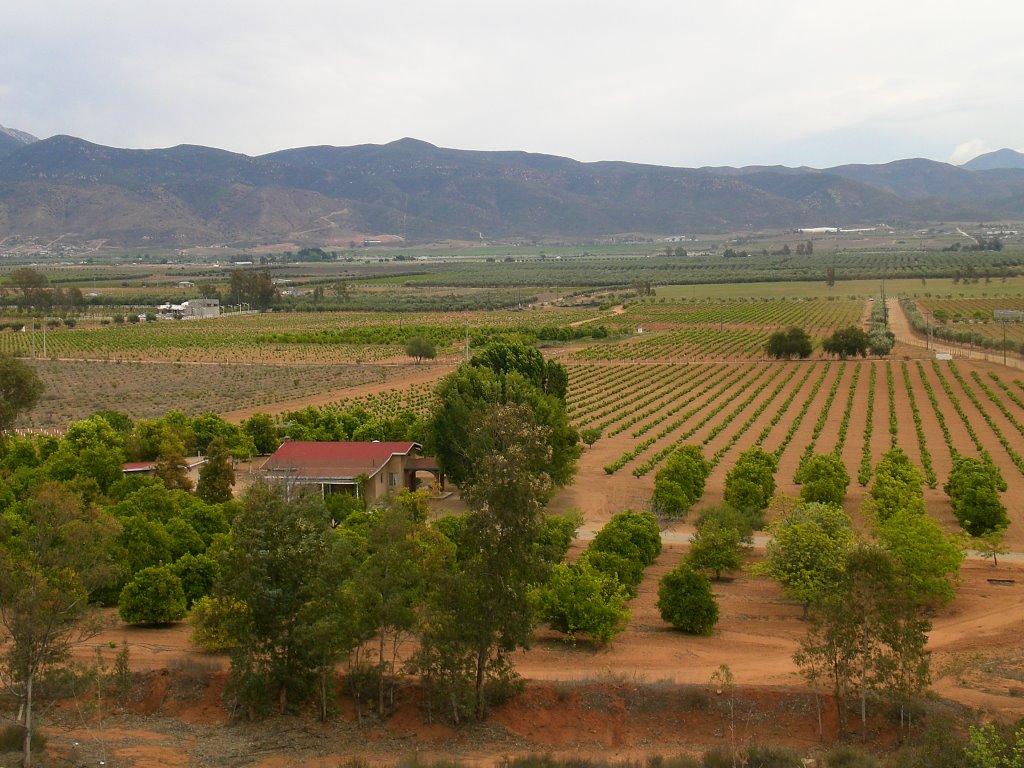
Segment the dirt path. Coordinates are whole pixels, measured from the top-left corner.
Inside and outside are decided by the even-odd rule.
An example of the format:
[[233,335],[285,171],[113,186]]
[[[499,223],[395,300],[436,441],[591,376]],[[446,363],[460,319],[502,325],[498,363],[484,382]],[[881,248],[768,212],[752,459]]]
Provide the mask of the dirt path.
[[992,352],[981,350],[939,339],[929,338],[914,331],[904,310],[897,298],[891,297],[887,299],[889,311],[889,322],[890,328],[896,336],[897,341],[920,350],[926,350],[929,357],[932,351],[951,354],[954,358],[981,360],[1024,371],[1024,359],[1012,353]]

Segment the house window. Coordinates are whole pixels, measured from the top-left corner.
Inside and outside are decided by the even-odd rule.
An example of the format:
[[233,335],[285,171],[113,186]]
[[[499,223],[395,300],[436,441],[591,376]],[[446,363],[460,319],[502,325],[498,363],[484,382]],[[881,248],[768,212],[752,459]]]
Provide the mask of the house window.
[[398,477],[397,473],[393,472],[388,472],[388,483],[389,487],[396,487],[398,484]]

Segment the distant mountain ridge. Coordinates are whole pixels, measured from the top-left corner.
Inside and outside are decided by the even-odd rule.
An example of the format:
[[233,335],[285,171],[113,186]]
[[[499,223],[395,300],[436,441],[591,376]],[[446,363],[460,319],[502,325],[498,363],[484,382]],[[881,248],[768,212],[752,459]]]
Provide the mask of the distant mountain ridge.
[[290,149],[255,157],[193,145],[151,150],[113,149],[67,135],[19,145],[0,157],[0,237],[105,241],[124,246],[158,245],[303,243],[340,246],[383,235],[410,241],[563,237],[584,240],[626,233],[658,235],[809,226],[896,224],[948,219],[985,220],[1024,217],[1024,169],[972,170],[924,159],[903,160],[881,165],[849,165],[826,169],[767,167],[687,169],[611,161],[586,163],[551,155],[447,149],[409,138],[383,145],[325,146]]
[[1024,153],[1008,148],[998,150],[980,155],[965,163],[961,167],[971,170],[1017,169],[1024,168]]
[[21,147],[34,142],[39,139],[25,132],[5,127],[0,124],[0,157]]

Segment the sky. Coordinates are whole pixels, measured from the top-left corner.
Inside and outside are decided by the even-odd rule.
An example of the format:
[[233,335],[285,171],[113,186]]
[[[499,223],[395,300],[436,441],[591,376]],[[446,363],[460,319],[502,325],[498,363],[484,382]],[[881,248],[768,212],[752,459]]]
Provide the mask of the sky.
[[523,150],[589,161],[614,160],[687,167],[758,164],[823,167],[921,157],[956,163],[1004,146],[1024,151],[1024,44],[1024,4],[1016,0],[957,1],[877,0],[755,0],[588,2],[565,0],[302,0],[279,1],[16,0],[5,5],[0,30],[0,124],[44,138],[64,133],[109,146],[144,149],[195,143],[253,155],[299,146],[381,144],[409,136],[445,147],[482,150]]

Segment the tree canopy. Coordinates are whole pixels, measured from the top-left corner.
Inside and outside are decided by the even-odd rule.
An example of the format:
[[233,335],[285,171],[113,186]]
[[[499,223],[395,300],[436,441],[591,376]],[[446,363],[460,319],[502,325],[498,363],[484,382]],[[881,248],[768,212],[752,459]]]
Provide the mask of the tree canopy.
[[769,530],[772,537],[767,544],[765,560],[758,569],[778,581],[787,595],[801,602],[806,610],[842,575],[847,552],[854,541],[851,519],[841,508],[826,504],[810,503],[799,506],[770,523]]
[[767,355],[776,359],[788,359],[797,358],[804,359],[810,356],[812,349],[812,341],[809,335],[802,328],[792,326],[787,329],[774,332],[770,335],[766,347]]
[[651,508],[658,515],[671,518],[684,517],[692,506],[703,495],[706,480],[711,471],[711,466],[697,445],[684,445],[675,450],[656,474],[653,494],[651,498]]
[[7,354],[0,354],[0,433],[11,428],[20,414],[34,407],[43,391],[44,386],[34,369],[25,363]]
[[855,326],[848,327],[836,330],[833,334],[822,341],[822,348],[826,353],[844,359],[856,356],[867,357],[870,345],[870,340],[867,333],[862,329]]

